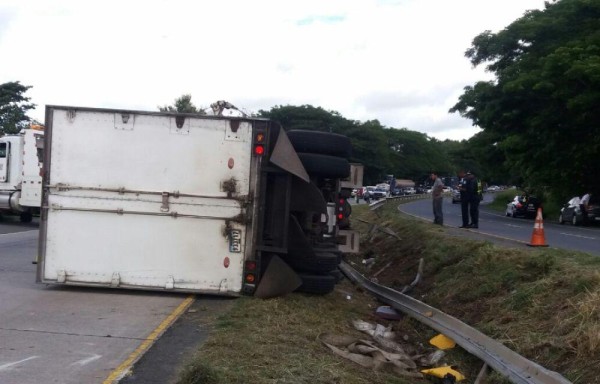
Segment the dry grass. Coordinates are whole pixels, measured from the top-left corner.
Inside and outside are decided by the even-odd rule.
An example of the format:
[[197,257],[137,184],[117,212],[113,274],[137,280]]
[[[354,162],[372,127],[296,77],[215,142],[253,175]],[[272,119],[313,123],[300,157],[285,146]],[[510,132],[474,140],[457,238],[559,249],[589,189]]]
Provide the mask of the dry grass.
[[[333,355],[318,339],[320,334],[328,332],[366,337],[351,328],[350,323],[354,318],[371,320],[372,312],[377,305],[370,296],[357,291],[347,282],[328,296],[312,296],[299,294],[268,300],[249,298],[240,298],[230,313],[220,319],[216,329],[183,374],[180,383],[345,383],[353,384],[384,383],[409,384],[390,373],[369,371]],[[352,299],[347,299],[349,293]]]
[[[594,368],[600,366],[600,258],[584,254],[549,249],[513,248],[499,247],[484,241],[468,240],[450,236],[447,229],[418,221],[398,213],[395,205],[387,204],[378,216],[362,207],[355,207],[353,216],[392,228],[403,240],[378,232],[369,235],[369,224],[353,221],[361,231],[362,254],[348,259],[357,268],[363,268],[362,257],[376,256],[376,262],[365,274],[369,276],[389,264],[377,277],[380,283],[400,289],[414,279],[420,257],[425,259],[424,279],[410,295],[465,321],[502,342],[512,349],[550,369],[557,371],[575,383],[587,384],[600,383]],[[272,300],[240,299],[229,314],[219,320],[219,326],[183,375],[180,383],[402,383],[406,382],[388,373],[374,373],[333,355],[317,339],[322,332],[353,334],[349,323],[353,319],[373,320],[372,313],[378,303],[346,282],[335,292],[324,297],[295,294]],[[435,332],[408,318],[395,324],[395,329],[404,333],[415,346],[424,345]],[[456,347],[445,360],[473,378],[482,364],[476,359]],[[489,383],[507,383],[500,375],[493,373]],[[352,300],[345,299],[349,292]]]

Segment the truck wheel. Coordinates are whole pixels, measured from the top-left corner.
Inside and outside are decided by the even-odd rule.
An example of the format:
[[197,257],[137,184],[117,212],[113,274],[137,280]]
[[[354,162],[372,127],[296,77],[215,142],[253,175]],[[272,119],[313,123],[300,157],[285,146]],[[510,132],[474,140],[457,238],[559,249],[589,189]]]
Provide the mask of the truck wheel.
[[351,143],[349,138],[342,135],[326,132],[303,130],[292,130],[287,132],[288,138],[297,152],[312,153],[322,154],[342,157],[348,159],[351,155]]
[[297,153],[304,167],[309,175],[320,176],[333,179],[340,178],[347,178],[350,174],[350,163],[344,158],[320,154],[308,153]]
[[343,280],[344,276],[344,274],[338,269],[336,269],[328,273],[336,279],[336,284]]
[[22,212],[20,215],[20,221],[23,223],[30,223],[32,220],[33,216],[31,212]]
[[330,275],[318,275],[298,274],[302,281],[302,285],[295,291],[300,292],[315,294],[326,294],[332,292],[334,289],[336,284],[336,280],[334,276]]
[[315,253],[314,257],[299,258],[297,257],[290,257],[284,258],[287,264],[295,270],[295,271],[313,273],[328,273],[337,268],[339,264],[339,259],[337,255],[332,253]]

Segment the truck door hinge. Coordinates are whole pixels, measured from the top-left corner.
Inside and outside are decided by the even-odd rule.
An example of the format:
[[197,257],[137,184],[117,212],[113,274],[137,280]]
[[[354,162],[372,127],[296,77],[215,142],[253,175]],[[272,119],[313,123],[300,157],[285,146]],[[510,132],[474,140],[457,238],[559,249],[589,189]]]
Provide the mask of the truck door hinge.
[[222,279],[220,283],[219,290],[219,292],[224,293],[228,291],[228,280],[226,279]]
[[167,281],[165,285],[165,289],[171,290],[169,289],[174,289],[174,279],[172,275],[169,275]]
[[169,193],[167,192],[162,192],[162,202],[161,209],[160,207],[161,212],[168,212],[169,210]]
[[160,207],[161,212],[167,212],[170,210],[169,201],[169,197],[172,196],[175,198],[179,198],[179,191],[175,191],[171,193],[167,192],[162,192],[162,202],[161,209]]
[[116,272],[114,273],[113,273],[111,281],[111,287],[115,288],[119,286],[120,284],[120,274]]
[[59,270],[57,273],[57,283],[65,283],[67,278],[66,271],[64,270]]

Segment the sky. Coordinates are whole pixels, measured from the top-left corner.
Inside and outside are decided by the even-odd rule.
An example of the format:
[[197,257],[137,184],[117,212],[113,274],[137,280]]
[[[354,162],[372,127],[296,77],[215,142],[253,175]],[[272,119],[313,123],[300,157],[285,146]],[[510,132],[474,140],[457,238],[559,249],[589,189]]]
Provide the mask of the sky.
[[499,31],[531,9],[544,9],[544,0],[306,0],[299,1],[255,0],[188,1],[178,0],[102,0],[0,0],[0,84],[14,80],[33,87],[26,93],[37,106],[29,115],[43,123],[45,104],[155,111],[184,94],[191,94],[194,105],[205,108],[217,100],[225,100],[250,113],[282,105],[310,105],[337,112],[345,118],[359,121],[378,120],[383,126],[418,131],[440,140],[461,140],[469,138],[480,130],[469,120],[447,112],[458,100],[465,86],[494,78],[481,67],[474,68],[464,54],[475,36],[486,30]]

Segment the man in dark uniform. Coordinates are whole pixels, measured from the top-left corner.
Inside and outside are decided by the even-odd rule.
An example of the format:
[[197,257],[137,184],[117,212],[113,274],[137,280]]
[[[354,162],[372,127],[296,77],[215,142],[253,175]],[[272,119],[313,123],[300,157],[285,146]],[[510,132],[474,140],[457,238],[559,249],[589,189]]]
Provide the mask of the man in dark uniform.
[[478,181],[473,173],[469,171],[466,175],[466,198],[468,202],[469,207],[469,211],[471,222],[468,226],[470,228],[478,228],[479,205],[481,198],[480,192],[478,186],[479,185]]
[[462,224],[459,228],[469,228],[469,203],[467,199],[467,180],[465,176],[465,172],[461,170],[458,175],[460,179],[459,182],[459,187],[461,206]]

